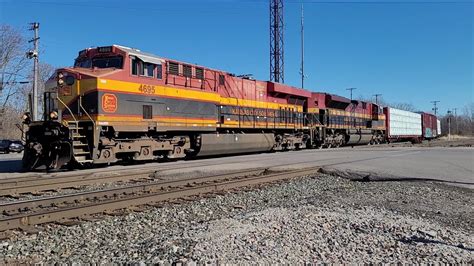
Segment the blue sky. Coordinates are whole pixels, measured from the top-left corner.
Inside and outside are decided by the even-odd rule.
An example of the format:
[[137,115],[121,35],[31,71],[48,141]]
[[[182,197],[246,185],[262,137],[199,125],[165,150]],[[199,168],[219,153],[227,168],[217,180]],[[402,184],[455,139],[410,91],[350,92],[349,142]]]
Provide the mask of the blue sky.
[[[380,92],[386,101],[411,103],[421,110],[430,111],[432,107],[431,100],[440,100],[440,112],[444,114],[448,108],[461,108],[466,104],[473,101],[474,81],[473,29],[474,5],[472,1],[424,1],[420,0],[392,1],[348,1],[285,0],[285,83],[296,86],[300,85],[299,67],[300,61],[300,3],[304,2],[306,47],[305,70],[307,76],[305,88],[315,91],[325,91],[345,96],[350,96],[346,88],[355,87],[354,95],[367,97]],[[27,34],[28,23],[34,21],[41,22],[40,32],[42,53],[40,60],[56,66],[71,65],[78,51],[86,47],[113,44],[122,44],[166,57],[224,70],[238,74],[252,73],[256,79],[269,80],[269,27],[268,2],[264,0],[203,0],[199,1],[183,0],[90,1],[46,0],[25,1],[17,0],[0,0],[0,23],[9,24],[21,29]]]

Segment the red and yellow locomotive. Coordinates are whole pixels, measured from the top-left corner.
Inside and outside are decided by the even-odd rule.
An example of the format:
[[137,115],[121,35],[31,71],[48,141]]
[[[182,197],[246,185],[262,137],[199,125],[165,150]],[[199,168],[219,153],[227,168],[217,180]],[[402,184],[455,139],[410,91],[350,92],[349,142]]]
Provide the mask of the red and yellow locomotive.
[[247,76],[236,76],[230,73],[167,59],[126,47],[114,45],[105,47],[91,48],[81,51],[75,61],[74,67],[58,69],[55,75],[47,82],[44,100],[45,115],[44,120],[31,122],[26,137],[26,145],[23,162],[26,169],[33,169],[41,167],[52,168],[89,164],[106,164],[124,160],[142,161],[163,158],[178,158],[238,153],[290,150],[319,147],[332,147],[355,144],[378,143],[383,140],[385,118],[379,107],[371,103],[356,101],[324,93],[317,93],[273,82],[255,80]]

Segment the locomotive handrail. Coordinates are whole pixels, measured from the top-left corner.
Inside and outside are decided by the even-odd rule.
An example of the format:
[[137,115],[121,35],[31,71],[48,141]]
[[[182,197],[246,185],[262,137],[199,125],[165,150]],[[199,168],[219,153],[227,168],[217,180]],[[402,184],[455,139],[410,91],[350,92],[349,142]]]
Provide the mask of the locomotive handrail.
[[59,102],[63,105],[64,105],[67,110],[68,110],[75,122],[76,121],[77,123],[77,120],[72,111],[59,97],[56,97],[56,98],[58,101]]
[[95,128],[95,122],[89,114],[85,109],[82,104],[82,96],[80,96],[79,99],[79,105],[80,107],[85,113],[91,121],[93,124]]

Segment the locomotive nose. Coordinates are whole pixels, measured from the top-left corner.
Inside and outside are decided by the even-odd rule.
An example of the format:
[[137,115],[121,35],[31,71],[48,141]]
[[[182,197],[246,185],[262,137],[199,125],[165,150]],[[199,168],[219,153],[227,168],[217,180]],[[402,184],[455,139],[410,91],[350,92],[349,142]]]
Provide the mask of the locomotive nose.
[[74,88],[75,87],[77,83],[78,75],[75,73],[71,71],[62,69],[60,69],[56,71],[56,72],[48,81],[46,85],[46,89],[52,91],[56,91],[58,94],[58,96],[71,96]]

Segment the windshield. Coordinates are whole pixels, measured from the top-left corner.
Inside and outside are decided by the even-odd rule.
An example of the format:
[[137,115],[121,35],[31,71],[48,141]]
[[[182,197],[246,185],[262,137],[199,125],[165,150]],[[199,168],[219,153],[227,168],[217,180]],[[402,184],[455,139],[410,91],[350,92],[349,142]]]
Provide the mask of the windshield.
[[91,60],[89,59],[84,59],[82,60],[76,60],[75,65],[73,66],[77,67],[86,68],[91,68]]
[[75,67],[90,68],[96,67],[97,68],[117,68],[121,69],[122,67],[123,60],[121,56],[116,56],[112,57],[102,57],[90,59],[76,60],[75,65]]
[[114,57],[98,58],[93,58],[92,61],[92,67],[103,68],[122,68],[122,57],[118,56]]

